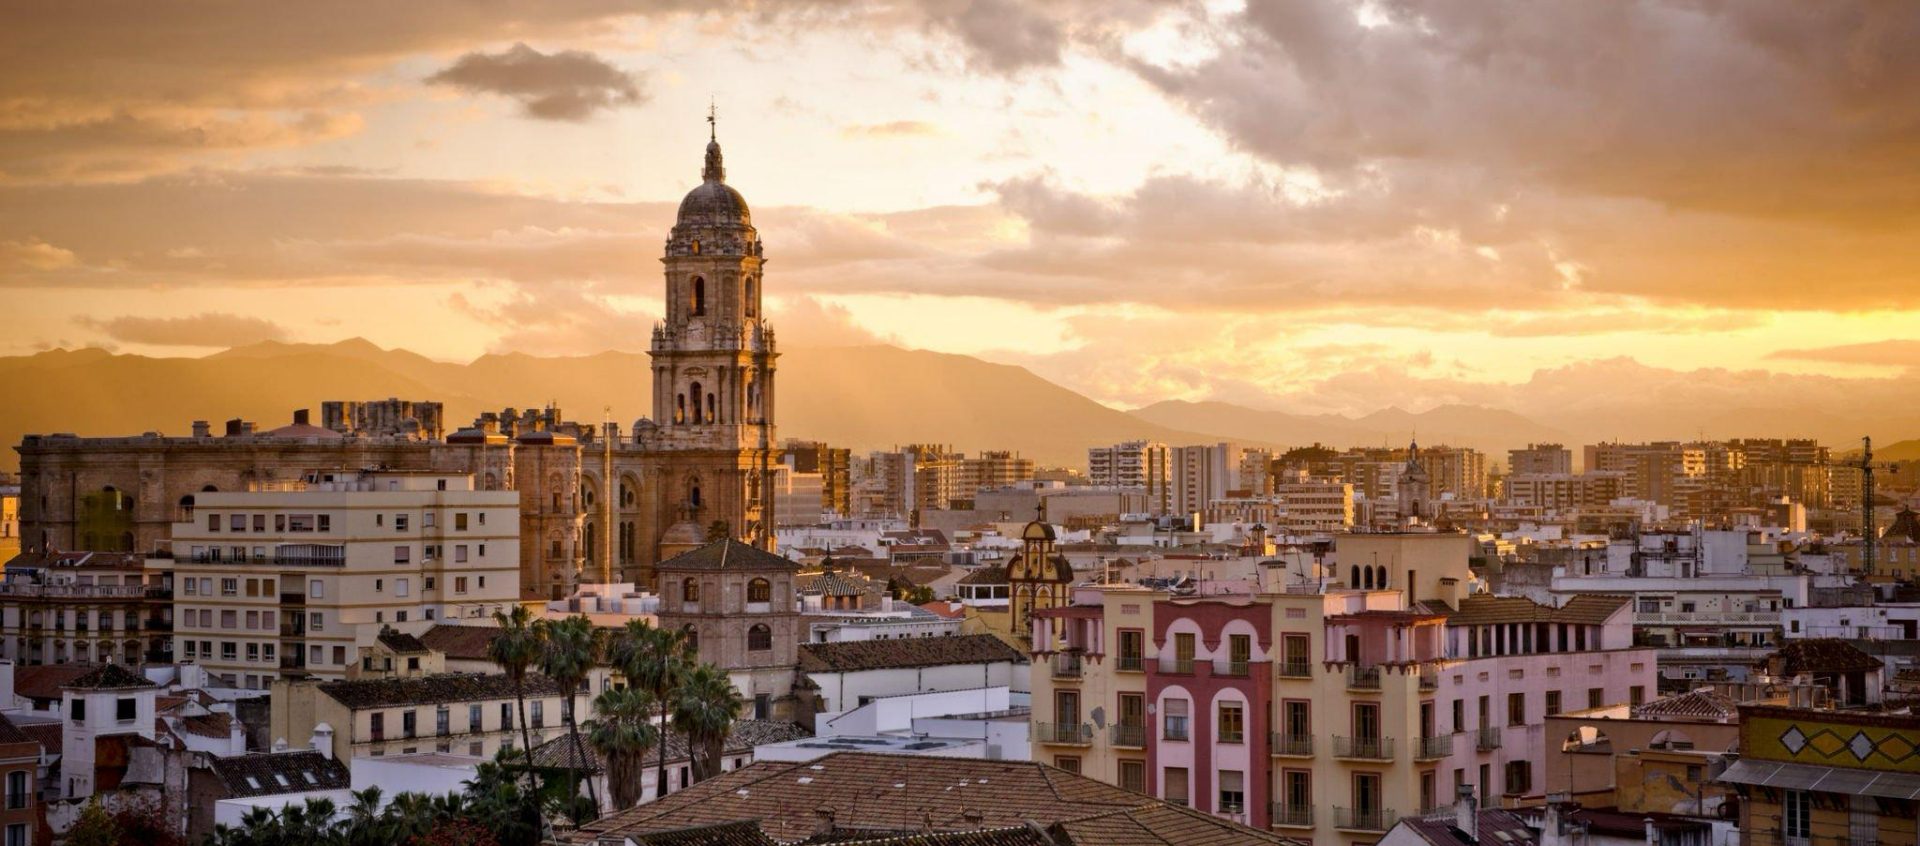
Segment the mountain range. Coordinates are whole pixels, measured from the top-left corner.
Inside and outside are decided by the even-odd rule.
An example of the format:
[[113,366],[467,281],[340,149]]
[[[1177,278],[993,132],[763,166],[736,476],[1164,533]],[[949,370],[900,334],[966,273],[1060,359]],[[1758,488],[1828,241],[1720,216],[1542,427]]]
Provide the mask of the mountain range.
[[[1541,440],[1574,444],[1605,438],[1687,438],[1704,420],[1733,427],[1724,436],[1814,436],[1839,444],[1863,421],[1830,413],[1803,433],[1776,409],[1712,407],[1692,416],[1652,404],[1659,398],[1622,399],[1616,413],[1596,412],[1605,395],[1540,415],[1467,404],[1442,405],[1417,413],[1391,407],[1358,417],[1262,410],[1225,402],[1164,401],[1130,411],[1111,408],[1021,368],[960,355],[871,345],[791,349],[781,355],[777,396],[780,436],[817,439],[863,451],[921,442],[948,444],[960,450],[1011,449],[1046,465],[1084,467],[1086,447],[1138,438],[1180,445],[1234,440],[1253,445],[1396,445],[1417,434],[1421,442],[1477,447],[1502,460],[1505,449]],[[443,401],[452,428],[484,411],[555,404],[574,420],[597,421],[608,415],[625,425],[646,414],[651,375],[646,354],[613,351],[573,358],[491,353],[461,365],[353,339],[332,344],[257,343],[194,359],[117,354],[98,349],[58,350],[0,360],[0,441],[14,445],[26,433],[70,432],[90,436],[188,432],[192,420],[244,418],[269,428],[286,423],[295,409],[316,408],[322,400],[396,397]],[[0,467],[17,467],[17,455],[8,450]]]

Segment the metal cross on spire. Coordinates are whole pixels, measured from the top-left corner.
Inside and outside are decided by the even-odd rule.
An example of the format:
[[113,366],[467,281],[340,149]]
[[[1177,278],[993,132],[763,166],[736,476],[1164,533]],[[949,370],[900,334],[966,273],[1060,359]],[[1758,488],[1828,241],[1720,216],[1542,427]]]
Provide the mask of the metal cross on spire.
[[710,102],[709,113],[706,119],[710,126],[710,140],[717,141],[717,107],[713,98],[710,96]]

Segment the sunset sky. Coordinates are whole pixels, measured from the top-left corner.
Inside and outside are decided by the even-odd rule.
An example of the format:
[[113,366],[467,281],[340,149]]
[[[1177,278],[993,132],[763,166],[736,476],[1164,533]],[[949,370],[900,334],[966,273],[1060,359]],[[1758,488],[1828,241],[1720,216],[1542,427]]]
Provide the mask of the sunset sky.
[[659,251],[678,199],[697,182],[711,100],[731,182],[751,203],[767,250],[772,317],[789,347],[882,341],[1015,363],[1116,407],[1182,397],[1315,412],[1497,401],[1523,384],[1630,390],[1649,373],[1768,370],[1767,391],[1824,378],[1889,380],[1920,359],[1920,11],[1899,2],[1362,3],[1084,0],[801,0],[740,4],[550,0],[168,4],[133,1],[0,5],[0,299],[10,317],[0,355],[88,345],[147,355],[197,355],[264,339],[324,343],[355,336],[451,361],[507,350],[548,355],[643,349],[660,300]]

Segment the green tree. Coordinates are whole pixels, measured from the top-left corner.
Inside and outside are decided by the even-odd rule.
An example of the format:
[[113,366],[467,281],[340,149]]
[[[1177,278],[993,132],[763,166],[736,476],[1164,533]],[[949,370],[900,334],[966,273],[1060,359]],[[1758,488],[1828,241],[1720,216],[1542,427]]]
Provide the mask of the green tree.
[[744,705],[743,699],[724,671],[710,664],[702,664],[690,671],[679,682],[673,716],[673,726],[687,736],[694,780],[701,781],[719,774],[725,742]]
[[732,531],[729,523],[724,520],[715,520],[707,527],[705,539],[708,543],[726,540],[732,537]]
[[[524,605],[515,605],[510,612],[495,612],[494,616],[501,630],[488,642],[488,658],[498,665],[513,683],[523,746],[530,755],[532,748],[525,698],[525,680],[530,668],[540,659],[543,651],[542,636],[543,632],[539,622]],[[530,765],[527,770],[529,780],[535,778]]]
[[88,801],[73,826],[69,828],[65,841],[68,846],[116,846],[121,842],[120,829],[111,816],[101,805],[98,799]]
[[[585,615],[575,615],[564,619],[545,623],[545,644],[540,654],[539,665],[542,672],[554,681],[563,695],[563,717],[566,724],[575,765],[568,767],[572,788],[568,796],[578,796],[578,762],[586,758],[577,718],[578,695],[600,652],[602,633]],[[588,791],[594,810],[599,808],[597,790],[589,779]]]
[[650,693],[636,687],[603,690],[594,703],[596,718],[590,725],[588,740],[604,760],[611,802],[615,810],[623,810],[636,805],[640,798],[640,775],[645,765],[645,755],[659,740],[658,731],[653,722],[654,704]]
[[[621,632],[622,652],[616,653],[620,668],[630,684],[650,692],[656,705],[660,710],[660,724],[663,730],[668,721],[673,703],[672,694],[691,661],[684,631],[653,627],[637,620]],[[657,743],[656,798],[666,793],[665,759],[667,744],[664,737]]]

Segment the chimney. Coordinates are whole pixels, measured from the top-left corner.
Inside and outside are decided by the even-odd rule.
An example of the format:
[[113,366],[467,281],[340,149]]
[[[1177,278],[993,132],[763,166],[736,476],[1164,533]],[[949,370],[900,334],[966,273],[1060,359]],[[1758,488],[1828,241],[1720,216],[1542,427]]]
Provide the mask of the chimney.
[[1459,785],[1455,807],[1455,825],[1468,842],[1477,843],[1478,839],[1476,805],[1473,785],[1463,783]]
[[204,420],[195,420],[192,424],[192,436],[195,438],[206,438],[210,436],[210,425],[208,421]]
[[229,437],[241,435],[243,422],[240,418],[233,418],[225,422],[225,435]]
[[329,724],[322,722],[315,726],[309,744],[311,748],[318,752],[324,757],[329,759],[333,758],[333,751],[332,747],[334,730]]
[[835,832],[835,813],[832,807],[826,806],[816,807],[816,823],[815,834],[825,836]]
[[274,739],[271,749],[272,752],[284,752],[289,750],[289,745],[284,737]]
[[297,409],[293,413],[293,423],[297,425],[308,425],[310,420],[308,408]]

